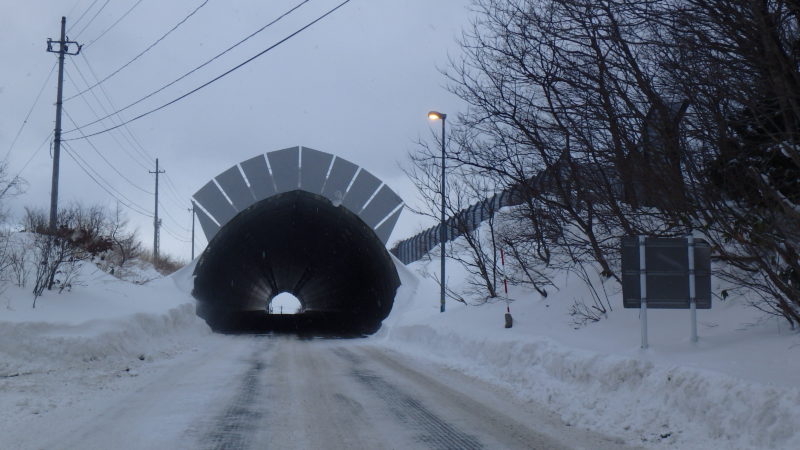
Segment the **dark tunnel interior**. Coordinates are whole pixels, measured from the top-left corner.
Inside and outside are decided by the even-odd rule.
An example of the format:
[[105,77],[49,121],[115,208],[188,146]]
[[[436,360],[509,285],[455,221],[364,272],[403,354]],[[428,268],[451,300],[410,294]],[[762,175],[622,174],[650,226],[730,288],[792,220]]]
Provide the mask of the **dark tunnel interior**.
[[[395,294],[400,282],[394,263],[384,245],[369,226],[345,207],[335,206],[324,197],[301,190],[296,190],[276,195],[258,202],[241,212],[217,232],[199,259],[194,272],[195,277],[193,295],[198,301],[198,313],[216,332],[239,333],[283,332],[311,335],[351,336],[375,333],[391,310]],[[268,314],[267,303],[281,292],[289,292],[298,298],[302,306],[301,313],[292,315]]]

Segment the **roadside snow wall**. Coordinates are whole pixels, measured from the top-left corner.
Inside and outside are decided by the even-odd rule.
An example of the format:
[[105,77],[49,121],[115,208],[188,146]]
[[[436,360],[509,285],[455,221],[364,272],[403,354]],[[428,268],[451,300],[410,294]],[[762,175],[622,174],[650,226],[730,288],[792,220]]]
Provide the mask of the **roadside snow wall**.
[[590,429],[624,437],[652,448],[706,449],[711,448],[746,449],[762,448],[791,449],[800,448],[800,433],[795,432],[800,420],[800,389],[758,384],[696,368],[668,367],[637,359],[573,349],[541,336],[534,342],[479,338],[454,332],[438,331],[428,325],[392,326],[390,343],[391,347],[425,357],[471,375],[488,380],[511,389],[520,397],[542,404],[555,411],[567,422]]

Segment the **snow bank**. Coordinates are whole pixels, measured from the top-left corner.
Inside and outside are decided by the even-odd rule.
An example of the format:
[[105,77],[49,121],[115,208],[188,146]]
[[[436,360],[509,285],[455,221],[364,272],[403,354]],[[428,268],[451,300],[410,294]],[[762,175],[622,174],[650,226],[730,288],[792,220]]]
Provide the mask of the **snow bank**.
[[521,398],[546,405],[571,424],[625,438],[631,443],[649,444],[653,447],[707,448],[800,448],[800,434],[795,430],[800,421],[800,389],[756,384],[717,373],[688,368],[662,366],[653,362],[573,349],[546,338],[533,342],[505,341],[438,331],[428,325],[395,327],[392,333],[392,346],[508,388]]
[[[504,302],[469,307],[449,301],[446,313],[440,313],[438,284],[414,274],[428,269],[426,265],[439,263],[421,261],[399,271],[404,284],[398,292],[394,310],[374,340],[379,344],[440,363],[505,388],[524,400],[539,403],[558,413],[568,423],[625,439],[628,443],[653,448],[707,449],[712,448],[749,449],[800,449],[800,390],[796,379],[800,369],[800,336],[775,321],[766,320],[746,304],[746,299],[733,299],[715,304],[712,310],[700,311],[700,343],[692,344],[688,335],[688,312],[657,310],[650,313],[651,349],[640,350],[638,310],[622,310],[621,301],[613,291],[610,299],[615,309],[606,320],[580,328],[570,324],[569,307],[576,298],[588,298],[589,292],[580,282],[565,275],[555,283],[561,289],[544,298],[533,292],[515,288],[510,294],[515,323],[513,329],[503,329]],[[457,268],[452,266],[450,284],[459,283]]]
[[76,324],[37,322],[0,323],[0,377],[8,377],[23,374],[68,370],[85,366],[89,363],[102,362],[109,359],[119,359],[128,360],[149,358],[174,351],[201,334],[209,333],[207,327],[197,320],[192,304],[184,304],[161,313],[139,313],[115,319],[98,319]]
[[117,360],[150,359],[173,352],[188,345],[199,337],[210,333],[208,326],[196,316],[194,300],[186,291],[186,272],[181,273],[178,279],[164,278],[141,285],[120,280],[107,274],[90,263],[84,263],[73,287],[69,292],[58,293],[46,291],[36,302],[36,309],[32,308],[33,297],[29,289],[10,287],[3,293],[5,307],[0,307],[0,378],[28,374],[84,368],[90,366],[102,367],[105,360],[115,364]]

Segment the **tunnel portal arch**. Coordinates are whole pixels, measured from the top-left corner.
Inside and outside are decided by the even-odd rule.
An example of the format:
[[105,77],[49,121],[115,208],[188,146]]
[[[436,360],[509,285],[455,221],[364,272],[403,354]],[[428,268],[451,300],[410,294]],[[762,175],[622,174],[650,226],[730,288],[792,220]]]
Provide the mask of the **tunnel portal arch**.
[[[342,158],[305,147],[294,147],[258,155],[229,168],[204,185],[193,197],[196,215],[209,244],[197,261],[193,294],[198,301],[198,314],[218,331],[324,331],[348,333],[370,333],[376,331],[391,309],[396,291],[400,283],[393,261],[385,246],[403,208],[402,200],[387,186],[369,172]],[[289,292],[300,300],[303,313],[292,316],[269,315],[264,308],[264,303],[281,292]]]

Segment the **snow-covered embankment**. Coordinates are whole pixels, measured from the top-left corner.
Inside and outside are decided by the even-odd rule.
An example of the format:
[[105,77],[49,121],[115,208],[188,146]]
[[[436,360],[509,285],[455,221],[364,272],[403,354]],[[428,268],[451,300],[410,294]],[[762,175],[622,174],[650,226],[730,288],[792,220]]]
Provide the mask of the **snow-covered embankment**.
[[569,325],[568,304],[582,294],[578,283],[561,280],[561,290],[546,300],[522,290],[512,290],[512,308],[516,321],[513,329],[503,329],[504,302],[474,308],[448,302],[448,311],[442,315],[438,310],[438,286],[429,280],[419,278],[414,274],[425,262],[398,268],[403,282],[392,313],[376,339],[395,349],[437,362],[505,388],[524,400],[534,402],[558,413],[567,423],[627,439],[628,443],[653,448],[800,449],[800,390],[796,384],[800,353],[797,333],[782,332],[771,323],[743,327],[754,318],[752,309],[733,301],[701,314],[702,339],[699,345],[689,344],[681,311],[663,312],[653,326],[653,347],[645,351],[638,348],[637,310],[615,311],[608,320],[579,329]]

